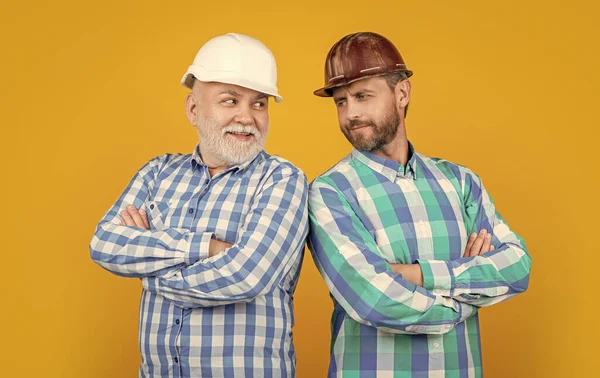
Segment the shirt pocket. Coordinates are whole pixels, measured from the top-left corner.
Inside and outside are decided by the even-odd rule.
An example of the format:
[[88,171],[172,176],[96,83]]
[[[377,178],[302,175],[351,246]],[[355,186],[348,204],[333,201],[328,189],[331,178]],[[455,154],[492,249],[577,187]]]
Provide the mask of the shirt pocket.
[[169,204],[167,202],[153,201],[147,201],[144,206],[149,219],[148,219],[151,229],[160,230],[164,229],[169,208]]

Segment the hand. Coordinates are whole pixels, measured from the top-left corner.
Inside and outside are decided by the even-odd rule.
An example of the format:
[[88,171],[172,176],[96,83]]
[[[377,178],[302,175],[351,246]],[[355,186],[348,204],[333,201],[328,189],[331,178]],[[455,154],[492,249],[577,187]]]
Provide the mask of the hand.
[[423,286],[423,277],[421,268],[419,263],[414,264],[390,264],[394,273],[397,274],[401,274],[404,280],[408,281],[418,286]]
[[120,212],[121,218],[121,225],[125,226],[129,226],[136,227],[148,230],[150,229],[147,214],[144,210],[138,210],[132,205],[128,205],[126,209]]
[[496,248],[491,244],[492,234],[488,233],[486,229],[482,229],[479,233],[474,233],[470,236],[465,250],[464,257],[472,257],[484,254],[485,253],[493,251]]
[[[128,226],[137,227],[149,230],[150,229],[147,214],[143,209],[137,210],[133,205],[129,205],[127,208],[120,213],[122,220],[120,225]],[[209,242],[209,256],[211,257],[220,253],[233,246],[231,243],[230,243],[214,239]]]
[[232,247],[233,245],[227,242],[221,241],[216,239],[212,239],[209,244],[209,256],[211,257],[216,255],[226,250],[227,249]]

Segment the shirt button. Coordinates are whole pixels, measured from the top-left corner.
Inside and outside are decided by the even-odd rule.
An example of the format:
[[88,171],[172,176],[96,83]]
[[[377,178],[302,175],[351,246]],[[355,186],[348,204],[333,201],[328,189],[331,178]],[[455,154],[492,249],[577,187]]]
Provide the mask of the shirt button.
[[437,342],[435,342],[434,345],[435,348],[438,348],[439,347],[439,343]]
[[194,213],[194,209],[192,208],[191,208],[188,210],[189,214],[193,214]]
[[154,209],[154,204],[151,204],[150,207],[151,210]]
[[175,357],[174,360],[175,363],[178,363],[179,361],[178,357]]
[[208,179],[206,179],[205,182],[205,184],[209,184],[210,180]]
[[178,319],[177,318],[175,322],[178,326],[180,324],[180,320]]

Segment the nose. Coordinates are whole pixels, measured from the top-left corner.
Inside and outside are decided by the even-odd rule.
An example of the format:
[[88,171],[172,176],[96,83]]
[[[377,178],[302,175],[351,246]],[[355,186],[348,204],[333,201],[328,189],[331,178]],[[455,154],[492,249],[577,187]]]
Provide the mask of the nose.
[[234,118],[234,122],[244,125],[254,125],[254,119],[251,112],[250,106],[244,105],[238,107],[238,111]]
[[349,121],[353,120],[358,119],[362,116],[362,113],[359,106],[357,106],[349,101],[346,105],[346,117]]

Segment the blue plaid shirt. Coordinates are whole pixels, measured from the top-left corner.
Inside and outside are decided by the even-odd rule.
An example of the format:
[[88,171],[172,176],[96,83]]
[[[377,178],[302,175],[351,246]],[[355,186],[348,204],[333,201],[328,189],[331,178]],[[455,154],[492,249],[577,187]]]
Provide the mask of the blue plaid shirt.
[[[272,377],[293,377],[295,373],[295,351],[292,343],[293,309],[293,295],[299,275],[307,230],[307,181],[302,171],[283,159],[262,152],[253,160],[220,173],[211,178],[196,149],[192,155],[166,155],[150,160],[133,178],[125,191],[100,221],[90,246],[92,259],[107,270],[121,276],[142,278],[143,288],[140,310],[139,342],[142,358],[139,377]],[[129,204],[147,211],[151,230],[120,225],[119,212]],[[211,237],[234,244],[231,248],[213,257],[208,257],[208,248]]]

